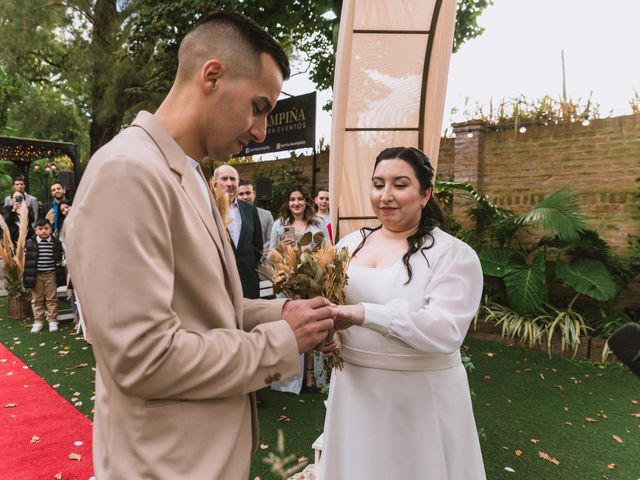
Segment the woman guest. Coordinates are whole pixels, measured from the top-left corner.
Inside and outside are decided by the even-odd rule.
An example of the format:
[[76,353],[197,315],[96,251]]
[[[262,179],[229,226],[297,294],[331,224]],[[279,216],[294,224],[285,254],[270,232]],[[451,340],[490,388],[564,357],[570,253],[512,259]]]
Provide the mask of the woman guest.
[[352,256],[348,272],[347,305],[337,307],[336,327],[351,327],[342,334],[344,370],[333,372],[327,409],[320,479],[394,479],[399,478],[465,480],[486,479],[473,413],[468,382],[459,350],[481,298],[483,278],[478,258],[470,246],[442,231],[443,216],[433,196],[434,172],[427,157],[415,148],[398,147],[383,150],[376,159],[369,200],[381,225],[370,229],[364,228],[345,237],[338,246],[346,246]]
[[[285,195],[283,203],[280,209],[280,215],[273,225],[270,238],[270,249],[281,248],[287,246],[296,247],[300,239],[305,233],[310,232],[314,235],[319,232],[323,235],[322,244],[330,238],[323,220],[316,216],[312,200],[307,190],[299,184],[289,188]],[[314,374],[314,359],[312,353],[307,353],[301,361],[301,372],[296,376],[271,385],[273,389],[297,394],[301,392],[304,376],[304,386],[306,390],[315,391],[317,386]],[[313,249],[317,246],[316,241],[312,240],[305,248]],[[319,359],[318,372],[322,371],[322,359]]]
[[320,187],[317,192],[316,196],[314,200],[317,211],[317,216],[321,218],[325,223],[327,230],[329,234],[329,240],[333,242],[331,221],[331,217],[329,209],[330,202],[329,201],[329,191],[327,187]]

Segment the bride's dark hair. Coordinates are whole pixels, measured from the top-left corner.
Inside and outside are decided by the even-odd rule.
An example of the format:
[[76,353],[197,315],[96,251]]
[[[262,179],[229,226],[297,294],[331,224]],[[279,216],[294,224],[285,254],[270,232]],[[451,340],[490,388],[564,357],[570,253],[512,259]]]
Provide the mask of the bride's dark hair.
[[[434,238],[431,232],[436,227],[444,228],[445,222],[443,213],[432,192],[429,201],[422,210],[419,224],[415,233],[407,238],[409,248],[403,257],[403,262],[408,274],[408,280],[404,283],[408,284],[412,277],[412,269],[409,261],[412,255],[420,250],[425,259],[424,250],[431,248],[434,243]],[[433,168],[427,156],[421,150],[411,147],[395,147],[385,149],[377,156],[374,166],[374,170],[381,161],[392,159],[401,159],[411,166],[420,184],[420,193],[424,194],[428,189],[433,188],[435,184]],[[353,257],[363,247],[369,235],[383,226],[372,227],[364,227],[360,229],[363,239],[353,253]],[[428,236],[431,241],[426,246],[425,241]]]

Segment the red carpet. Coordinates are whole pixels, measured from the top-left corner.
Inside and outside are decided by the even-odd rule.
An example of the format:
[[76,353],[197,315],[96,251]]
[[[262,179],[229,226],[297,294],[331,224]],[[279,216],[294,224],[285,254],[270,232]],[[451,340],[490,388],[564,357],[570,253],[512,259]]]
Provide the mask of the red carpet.
[[[55,390],[0,343],[0,480],[38,480],[42,479],[87,480],[93,476],[93,468],[91,454],[91,422]],[[79,460],[69,458],[70,453],[79,455]]]

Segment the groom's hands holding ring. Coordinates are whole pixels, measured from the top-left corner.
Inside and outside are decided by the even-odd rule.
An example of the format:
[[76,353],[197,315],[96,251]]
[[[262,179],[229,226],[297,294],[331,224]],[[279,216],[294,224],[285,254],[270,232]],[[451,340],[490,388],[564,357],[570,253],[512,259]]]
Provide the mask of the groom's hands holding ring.
[[312,350],[326,338],[329,331],[333,328],[335,312],[335,309],[328,300],[322,297],[315,297],[308,300],[292,300],[285,302],[282,311],[282,317],[290,326],[297,340],[299,352],[304,353]]

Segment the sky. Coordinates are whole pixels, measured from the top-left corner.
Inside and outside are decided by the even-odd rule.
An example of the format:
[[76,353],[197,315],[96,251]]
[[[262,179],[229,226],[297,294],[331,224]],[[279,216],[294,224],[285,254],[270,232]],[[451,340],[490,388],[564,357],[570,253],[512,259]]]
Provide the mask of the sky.
[[[463,112],[472,108],[477,103],[487,105],[492,97],[495,106],[502,99],[508,100],[523,95],[528,100],[537,100],[546,95],[559,99],[562,94],[562,74],[561,51],[564,49],[567,96],[576,101],[580,99],[584,102],[592,91],[592,100],[600,106],[600,116],[615,116],[632,113],[628,102],[637,92],[640,96],[640,33],[637,26],[640,15],[640,0],[494,0],[494,4],[486,9],[477,22],[486,30],[481,36],[467,42],[451,57],[446,100],[443,121],[443,131],[454,121],[462,121],[468,119]],[[331,92],[318,92],[317,139],[324,137],[330,141],[331,121],[330,115],[319,108],[331,96]],[[308,93],[314,90],[313,83],[302,75],[296,75],[284,84],[283,91],[293,95]],[[289,155],[284,152],[276,155],[281,158]]]

